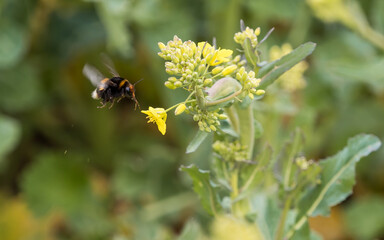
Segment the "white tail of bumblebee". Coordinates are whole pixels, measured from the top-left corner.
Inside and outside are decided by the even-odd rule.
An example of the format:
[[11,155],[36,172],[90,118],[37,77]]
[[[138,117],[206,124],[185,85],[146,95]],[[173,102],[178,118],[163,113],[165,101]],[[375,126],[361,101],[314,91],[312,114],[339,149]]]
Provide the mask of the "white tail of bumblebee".
[[92,95],[91,95],[93,99],[99,99],[99,97],[97,93],[97,92],[96,88],[92,93]]

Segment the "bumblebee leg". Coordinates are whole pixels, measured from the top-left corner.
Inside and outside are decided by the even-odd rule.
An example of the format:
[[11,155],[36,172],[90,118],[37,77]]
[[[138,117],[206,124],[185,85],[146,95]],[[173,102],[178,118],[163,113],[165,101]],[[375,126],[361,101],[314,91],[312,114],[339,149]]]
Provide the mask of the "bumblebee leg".
[[109,107],[110,110],[113,106],[115,101],[115,100],[113,99],[110,106]]
[[106,102],[104,101],[99,102],[101,103],[101,106],[97,106],[97,108],[104,108],[106,106]]

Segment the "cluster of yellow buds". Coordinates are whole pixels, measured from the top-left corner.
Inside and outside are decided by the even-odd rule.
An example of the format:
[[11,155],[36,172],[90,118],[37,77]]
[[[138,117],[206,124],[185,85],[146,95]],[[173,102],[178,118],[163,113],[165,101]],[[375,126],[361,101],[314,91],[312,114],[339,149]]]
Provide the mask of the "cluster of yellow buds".
[[201,110],[196,103],[192,103],[188,108],[189,109],[185,111],[192,114],[193,114],[193,120],[197,122],[199,127],[200,131],[205,131],[207,132],[216,131],[218,126],[220,125],[220,120],[223,120],[227,118],[226,115],[222,114],[219,113],[219,109],[213,110],[214,111],[209,111]]
[[[175,35],[173,39],[165,44],[161,42],[158,45],[160,49],[159,56],[165,60],[165,67],[166,71],[170,76],[164,84],[167,88],[171,89],[182,88],[191,93],[184,102],[179,103],[168,109],[162,109],[161,116],[165,115],[171,109],[175,108],[175,114],[178,115],[184,112],[193,116],[193,120],[197,122],[200,130],[208,132],[216,131],[220,125],[220,121],[228,118],[223,112],[222,105],[237,99],[241,100],[247,96],[252,99],[257,95],[263,95],[265,90],[257,89],[261,80],[256,78],[254,71],[246,71],[244,65],[248,62],[239,55],[232,57],[233,51],[226,49],[221,49],[211,45],[207,42],[202,42],[196,43],[192,41],[183,41]],[[244,41],[247,37],[251,40],[252,46],[256,47],[258,43],[257,37],[260,33],[260,28],[253,30],[247,27],[244,31],[236,34],[235,39],[239,43]],[[158,107],[157,115],[150,111],[141,111],[147,114],[149,121],[161,125],[160,131],[165,134],[165,118],[160,116]]]
[[220,156],[224,161],[246,161],[247,159],[247,147],[242,145],[241,145],[239,141],[230,142],[224,141],[215,141],[213,145],[212,145],[214,152]]
[[311,160],[308,161],[305,157],[297,157],[295,161],[298,167],[302,170],[307,170],[310,165],[313,164],[313,161]]
[[248,95],[250,97],[249,98],[253,99],[255,94],[256,95],[261,95],[265,93],[265,91],[260,89],[258,90],[256,89],[259,85],[261,81],[262,80],[255,77],[255,72],[251,70],[252,71],[247,72],[245,71],[245,67],[241,67],[237,73],[236,74],[236,78],[241,84],[242,85],[244,94]]
[[[302,157],[298,157],[294,160],[297,166],[300,171],[299,176],[297,181],[308,181],[309,184],[318,184],[321,182],[319,176],[320,170],[321,172],[321,167],[313,160],[307,160],[305,157],[301,156]],[[305,179],[307,180],[302,180]]]
[[[173,40],[168,42],[167,45],[161,42],[158,44],[161,51],[157,54],[166,61],[165,66],[167,73],[174,76],[168,78],[168,81],[165,82],[165,86],[171,89],[183,87],[192,92],[192,86],[202,86],[206,87],[213,84],[213,78],[227,75],[236,70],[237,66],[234,64],[219,66],[218,65],[229,62],[231,60],[233,51],[225,49],[217,49],[206,42],[201,42],[197,44],[192,41],[183,41],[175,35]],[[209,67],[216,67],[210,71],[209,72]]]
[[260,27],[259,27],[254,30],[248,27],[246,27],[246,28],[244,31],[236,33],[234,37],[235,42],[244,46],[244,42],[246,38],[250,39],[252,47],[254,48],[257,46],[258,42],[258,37],[260,34]]
[[[283,89],[289,92],[294,92],[294,91],[302,89],[306,87],[306,82],[304,78],[304,73],[307,69],[308,67],[308,63],[304,61],[301,61],[277,79],[277,83],[278,81]],[[281,46],[282,47],[276,46],[271,47],[270,52],[270,60],[273,61],[278,59],[289,53],[293,50],[292,46],[288,43],[286,43]]]

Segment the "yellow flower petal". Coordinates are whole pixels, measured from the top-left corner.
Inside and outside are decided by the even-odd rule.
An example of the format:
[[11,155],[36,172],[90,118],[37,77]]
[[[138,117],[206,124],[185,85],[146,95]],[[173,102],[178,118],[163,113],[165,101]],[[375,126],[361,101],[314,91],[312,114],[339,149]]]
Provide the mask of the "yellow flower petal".
[[222,58],[227,58],[231,56],[233,52],[232,50],[224,49],[220,50],[219,51],[219,56]]
[[198,48],[202,51],[204,59],[208,54],[212,53],[213,55],[214,51],[214,48],[207,42],[199,42],[198,44]]
[[217,50],[216,51],[214,55],[211,60],[210,59],[209,65],[214,66],[218,65],[224,62],[228,62],[230,57],[234,51],[226,49],[219,50],[221,49]]
[[159,131],[164,135],[166,132],[166,123],[167,115],[166,111],[162,108],[157,108],[149,107],[149,109],[147,110],[142,110],[141,112],[149,116],[146,117],[148,120],[149,118],[148,123],[153,122],[157,124],[158,128]]

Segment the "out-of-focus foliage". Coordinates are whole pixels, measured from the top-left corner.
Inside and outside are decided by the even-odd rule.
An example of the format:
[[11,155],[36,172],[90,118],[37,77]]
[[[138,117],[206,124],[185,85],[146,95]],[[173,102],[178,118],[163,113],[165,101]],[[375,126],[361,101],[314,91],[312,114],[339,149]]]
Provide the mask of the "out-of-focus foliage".
[[[183,98],[182,93],[168,90],[163,85],[166,80],[162,61],[157,55],[159,41],[165,42],[176,34],[182,38],[197,41],[211,40],[214,36],[224,48],[233,48],[233,34],[238,31],[241,17],[251,27],[261,27],[263,35],[274,26],[274,32],[264,44],[265,51],[273,45],[291,44],[294,49],[304,42],[317,42],[317,48],[308,60],[309,67],[305,77],[307,87],[290,95],[271,84],[268,93],[257,107],[260,113],[254,117],[263,125],[263,137],[270,145],[283,147],[283,143],[296,127],[300,127],[305,134],[306,155],[316,159],[331,155],[343,147],[347,139],[361,132],[372,133],[384,140],[384,55],[382,49],[359,29],[355,29],[340,22],[323,22],[303,0],[279,1],[226,0],[222,1],[133,0],[81,1],[34,0],[1,0],[0,8],[0,239],[178,239],[203,239],[211,225],[191,190],[192,182],[178,167],[192,163],[202,168],[208,168],[209,144],[202,144],[196,152],[185,156],[185,149],[197,130],[192,122],[182,118],[168,118],[167,135],[163,137],[154,126],[147,125],[144,114],[133,110],[134,104],[125,99],[110,109],[97,109],[98,103],[89,97],[94,87],[80,73],[84,64],[89,62],[102,69],[100,53],[105,52],[112,57],[121,75],[129,79],[132,83],[144,78],[136,87],[138,99],[144,110],[150,105],[167,106]],[[384,187],[384,148],[377,152],[357,165],[357,184],[354,195],[339,209],[344,209],[341,226],[347,226],[342,232],[354,239],[383,238],[382,214]],[[355,1],[370,27],[378,34],[384,34],[384,0]],[[261,58],[268,60],[268,50]],[[277,224],[275,219],[270,219],[270,224]]]
[[379,196],[371,195],[373,196],[363,197],[347,207],[345,216],[345,221],[347,225],[347,229],[352,233],[350,234],[362,239],[372,239],[376,237],[374,236],[379,236],[384,233],[384,216],[381,214],[376,214],[384,211],[384,201],[383,197]]

